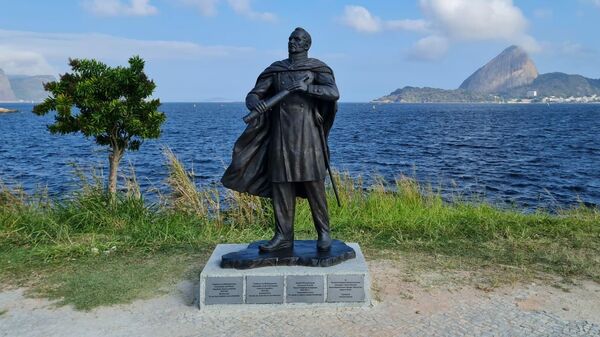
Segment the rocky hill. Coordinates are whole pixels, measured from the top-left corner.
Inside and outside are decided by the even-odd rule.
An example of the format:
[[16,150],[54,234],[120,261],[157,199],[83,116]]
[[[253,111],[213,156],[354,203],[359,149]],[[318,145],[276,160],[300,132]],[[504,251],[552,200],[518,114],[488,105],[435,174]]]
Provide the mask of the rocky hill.
[[57,80],[54,76],[50,75],[25,76],[21,75],[13,76],[7,76],[1,68],[0,70],[0,101],[41,101],[47,97],[47,92],[43,89],[43,84],[49,82]]
[[7,77],[2,69],[0,69],[0,101],[15,101],[16,99],[10,83],[8,77]]
[[45,99],[49,94],[43,88],[44,83],[55,81],[57,79],[53,76],[49,75],[40,75],[36,76],[8,76],[14,93],[18,100],[29,101],[41,101]]
[[579,75],[573,75],[557,72],[539,75],[534,63],[523,49],[515,46],[511,46],[467,78],[458,89],[450,90],[431,88],[418,88],[408,86],[394,91],[388,95],[378,98],[373,102],[431,103],[484,102],[494,102],[504,99],[517,99],[526,98],[529,93],[535,91],[538,97],[549,97],[553,96],[562,98],[600,95],[600,79],[592,79]]
[[538,76],[537,68],[526,52],[522,48],[515,46],[510,46],[470,76],[458,88],[473,92],[488,93],[501,93],[517,87],[531,84]]
[[536,91],[539,97],[548,97],[552,96],[565,98],[570,97],[577,97],[597,95],[600,96],[600,80],[587,78],[580,75],[572,75],[558,72],[539,75],[531,84],[524,86],[511,89],[503,93],[503,96],[521,98],[525,96],[528,91]]

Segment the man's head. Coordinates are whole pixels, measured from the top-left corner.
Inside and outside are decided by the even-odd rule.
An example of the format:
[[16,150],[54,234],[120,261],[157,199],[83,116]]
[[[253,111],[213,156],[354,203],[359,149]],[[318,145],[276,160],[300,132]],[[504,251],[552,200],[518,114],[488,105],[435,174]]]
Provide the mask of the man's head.
[[289,54],[294,54],[299,53],[306,52],[310,49],[312,41],[310,34],[302,28],[298,27],[291,34],[288,41],[288,50]]

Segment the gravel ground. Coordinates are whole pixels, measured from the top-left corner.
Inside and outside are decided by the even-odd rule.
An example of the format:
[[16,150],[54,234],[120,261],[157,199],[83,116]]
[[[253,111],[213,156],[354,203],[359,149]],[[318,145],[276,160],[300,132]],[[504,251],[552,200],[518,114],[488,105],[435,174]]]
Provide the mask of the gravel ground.
[[[590,281],[583,281],[563,289],[544,284],[527,283],[497,288],[490,291],[479,290],[472,286],[459,286],[454,282],[445,282],[444,274],[438,273],[421,274],[408,281],[401,262],[379,260],[369,262],[377,303],[371,308],[325,308],[278,310],[241,310],[201,312],[196,307],[194,295],[196,290],[193,282],[183,281],[170,294],[147,300],[136,301],[130,304],[99,308],[88,312],[75,311],[70,307],[58,307],[44,299],[24,297],[24,289],[6,290],[0,294],[0,336],[20,337],[47,336],[239,336],[283,337],[290,336],[531,336],[600,337],[600,285]],[[422,282],[434,279],[442,282]]]

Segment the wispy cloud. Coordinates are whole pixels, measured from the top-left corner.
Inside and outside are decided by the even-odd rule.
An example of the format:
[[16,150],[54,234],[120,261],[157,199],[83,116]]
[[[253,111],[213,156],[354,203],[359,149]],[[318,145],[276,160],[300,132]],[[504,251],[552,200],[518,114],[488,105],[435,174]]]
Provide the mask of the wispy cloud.
[[147,40],[139,40],[109,35],[92,33],[86,34],[45,33],[22,31],[0,30],[0,67],[9,73],[18,74],[26,74],[57,73],[56,69],[50,65],[66,65],[67,58],[93,58],[102,60],[106,62],[122,62],[133,55],[140,55],[149,60],[194,60],[200,58],[222,58],[251,52],[255,49],[246,47],[226,46],[207,46],[185,41]]
[[428,31],[428,23],[423,20],[412,20],[408,19],[402,20],[385,20],[373,15],[366,7],[350,5],[345,7],[343,15],[339,18],[341,23],[361,33],[376,33],[385,30],[398,30],[422,32]]
[[197,9],[201,15],[206,16],[213,16],[217,14],[217,7],[220,0],[179,0],[179,2],[183,4]]
[[420,61],[432,61],[437,60],[443,57],[446,53],[449,47],[449,42],[447,38],[435,35],[431,35],[418,40],[409,53],[407,58]]
[[244,16],[253,20],[256,20],[268,22],[276,22],[277,18],[274,13],[266,12],[257,12],[251,8],[250,0],[228,0],[228,4],[233,10],[235,12],[240,15]]
[[599,8],[600,8],[600,0],[587,0],[591,3]]
[[[226,3],[236,14],[254,20],[268,22],[273,22],[277,21],[277,17],[274,13],[257,11],[252,8],[251,0],[227,0]],[[215,16],[218,12],[218,7],[222,1],[220,0],[177,0],[182,4],[196,8],[202,16]]]
[[0,47],[3,50],[0,50],[0,67],[5,73],[10,74],[32,75],[49,74],[56,74],[55,70],[41,54],[29,51],[5,49],[4,47]]
[[559,43],[545,42],[543,45],[543,50],[548,53],[555,54],[567,57],[572,60],[575,59],[590,58],[597,57],[599,52],[595,49],[584,45],[578,42],[570,41],[563,41]]
[[511,0],[419,0],[426,17],[438,28],[446,33],[450,38],[467,40],[514,39],[524,35],[528,24],[520,9],[513,4]]
[[86,0],[83,4],[85,9],[92,13],[99,16],[148,16],[158,14],[158,9],[154,6],[150,4],[150,0],[131,0],[126,3],[121,0]]
[[376,33],[388,30],[395,30],[410,31],[422,34],[423,38],[419,39],[409,52],[409,58],[415,60],[433,61],[443,57],[453,42],[462,41],[477,41],[500,40],[520,45],[530,51],[539,51],[539,45],[533,37],[527,34],[528,22],[520,9],[513,4],[512,0],[418,0],[424,17],[419,19],[384,20],[372,14],[367,8],[360,6],[346,6],[340,21],[345,25],[359,32],[368,33]]

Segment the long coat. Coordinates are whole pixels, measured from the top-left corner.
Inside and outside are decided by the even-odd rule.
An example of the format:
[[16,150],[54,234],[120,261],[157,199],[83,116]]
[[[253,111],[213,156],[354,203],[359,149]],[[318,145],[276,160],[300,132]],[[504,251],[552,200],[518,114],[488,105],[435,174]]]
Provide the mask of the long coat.
[[[250,123],[235,144],[231,164],[227,169],[221,180],[225,187],[238,191],[265,197],[271,197],[271,183],[278,182],[314,181],[324,179],[326,175],[326,165],[324,151],[328,151],[327,138],[335,117],[339,95],[332,70],[321,61],[311,58],[293,63],[289,60],[275,62],[258,76],[256,84],[247,97],[247,105],[252,106],[252,102],[268,98],[284,89],[293,82],[303,78],[309,73],[315,78],[306,93],[292,93],[255,121]],[[322,126],[318,124],[316,118],[318,113],[324,120]],[[304,196],[302,191],[298,191],[299,196]]]

